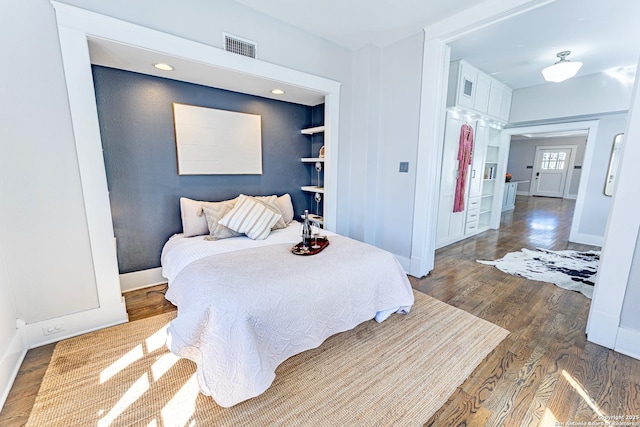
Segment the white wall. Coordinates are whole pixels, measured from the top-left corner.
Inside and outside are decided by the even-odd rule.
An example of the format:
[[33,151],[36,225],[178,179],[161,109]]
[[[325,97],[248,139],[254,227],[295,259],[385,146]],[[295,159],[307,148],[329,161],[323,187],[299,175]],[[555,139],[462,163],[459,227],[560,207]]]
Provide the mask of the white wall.
[[[545,145],[550,146],[573,145],[577,145],[577,151],[575,161],[575,166],[582,166],[585,149],[586,136],[571,137],[535,138],[511,140],[507,171],[513,175],[513,181],[529,181],[529,182],[518,184],[517,192],[529,192],[532,179],[533,169],[526,166],[534,166],[536,147]],[[581,172],[581,169],[574,169],[571,174],[571,180],[568,195],[573,197],[577,196]]]
[[[340,163],[344,162],[349,172],[348,184],[351,187],[347,190],[341,182],[341,196],[349,195],[348,235],[356,239],[374,244],[376,230],[376,213],[374,208],[376,201],[376,195],[375,191],[380,140],[380,73],[381,49],[373,46],[367,46],[353,53],[353,98],[359,101],[353,104],[351,133],[348,155],[345,149],[341,154]],[[342,158],[342,154],[347,154],[348,158]]]
[[599,115],[605,113],[627,111],[629,107],[633,82],[623,82],[602,73],[574,78],[561,83],[549,83],[516,90],[513,93],[510,121],[511,125],[522,123],[551,120],[555,120],[563,118]]
[[[380,117],[381,137],[378,178],[376,183],[378,203],[376,212],[378,219],[376,245],[397,255],[407,269],[411,253],[414,198],[416,181],[416,163],[420,114],[420,104],[422,73],[422,57],[424,34],[419,33],[387,47],[382,50],[382,59]],[[409,162],[409,173],[399,173],[399,162]]]
[[[54,11],[48,0],[34,0],[29,2],[5,1],[0,5],[0,16],[7,17],[0,31],[4,44],[3,59],[13,65],[2,69],[2,98],[6,106],[0,131],[0,162],[0,193],[3,197],[0,226],[0,240],[12,250],[5,254],[15,300],[17,316],[31,323],[95,308],[98,303],[85,214],[58,40]],[[67,3],[215,46],[221,46],[222,31],[257,41],[259,59],[344,82],[341,106],[340,135],[349,134],[351,103],[350,95],[351,55],[349,51],[230,1],[191,2],[187,3],[119,0],[107,2],[76,0]],[[349,140],[345,138],[341,147],[349,147]],[[349,210],[339,206],[338,214]]]
[[0,409],[3,406],[11,386],[16,373],[23,359],[26,349],[26,344],[22,338],[21,333],[16,327],[16,312],[7,271],[4,253],[0,246]]
[[612,198],[604,195],[604,188],[614,136],[625,131],[627,120],[627,115],[621,115],[605,116],[600,119],[588,181],[586,183],[586,196],[583,207],[583,212],[578,230],[581,235],[604,236],[606,229],[606,225],[611,205]]
[[640,239],[637,238],[634,255],[628,279],[621,317],[620,326],[640,332],[640,310],[638,310],[638,301],[640,301]]
[[574,121],[578,118],[600,119],[593,155],[589,165],[582,164],[584,170],[589,167],[589,177],[585,185],[585,200],[577,227],[583,241],[602,242],[604,237],[607,219],[612,199],[603,195],[603,190],[614,135],[624,131],[626,124],[626,112],[629,107],[633,86],[631,82],[623,83],[603,73],[569,80],[561,83],[549,83],[514,91],[512,104],[510,125],[518,126],[527,123],[532,123]]
[[7,17],[0,28],[0,37],[4,40],[3,61],[13,66],[2,68],[2,96],[4,108],[0,130],[0,192],[2,199],[0,214],[0,238],[5,248],[6,263],[16,304],[17,316],[29,323],[95,308],[98,303],[76,158],[53,10],[46,0],[24,2],[1,2],[0,16]]

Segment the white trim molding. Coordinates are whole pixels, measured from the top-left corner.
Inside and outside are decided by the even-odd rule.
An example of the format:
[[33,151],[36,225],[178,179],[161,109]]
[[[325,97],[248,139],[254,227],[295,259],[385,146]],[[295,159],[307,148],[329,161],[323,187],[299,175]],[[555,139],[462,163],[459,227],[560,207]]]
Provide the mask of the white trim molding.
[[[587,340],[614,350],[620,343],[625,350],[631,352],[626,343],[630,335],[619,326],[637,242],[640,237],[640,216],[636,215],[640,207],[640,199],[638,199],[636,183],[640,181],[640,169],[638,165],[640,158],[640,144],[624,144],[606,229],[599,270],[596,281],[587,326]],[[632,94],[625,135],[627,141],[640,141],[640,92],[638,88],[639,81],[636,80]],[[620,333],[624,334],[621,341],[617,338]],[[586,158],[583,164],[588,164]]]
[[12,387],[20,367],[28,349],[28,345],[25,336],[25,323],[21,320],[16,321],[16,330],[8,345],[0,355],[0,408],[2,408]]
[[101,307],[98,309],[88,310],[59,317],[39,322],[28,324],[25,329],[25,337],[29,348],[33,348],[90,332],[111,326],[128,322],[128,317],[123,297],[120,296],[121,303]]
[[120,274],[120,286],[122,293],[145,288],[161,284],[167,283],[167,279],[162,274],[162,267],[156,267],[158,268],[149,269],[128,273]]
[[621,327],[618,330],[618,332],[615,344],[615,350],[626,355],[634,358],[640,360],[640,330],[635,330],[627,328]]
[[433,269],[435,257],[435,244],[441,163],[443,145],[446,98],[450,52],[448,44],[481,29],[555,1],[556,0],[487,0],[424,28],[424,38],[420,117],[416,166],[416,181],[414,197],[414,214],[412,227],[411,262],[410,275],[417,277],[425,276]]

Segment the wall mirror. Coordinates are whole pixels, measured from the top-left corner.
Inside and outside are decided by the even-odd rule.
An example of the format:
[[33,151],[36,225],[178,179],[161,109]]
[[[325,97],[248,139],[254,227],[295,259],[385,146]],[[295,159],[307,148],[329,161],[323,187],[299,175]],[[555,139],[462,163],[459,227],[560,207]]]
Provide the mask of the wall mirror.
[[605,184],[604,191],[605,196],[612,196],[613,194],[615,181],[618,173],[621,152],[623,141],[624,133],[619,134],[615,135],[613,142],[608,171]]

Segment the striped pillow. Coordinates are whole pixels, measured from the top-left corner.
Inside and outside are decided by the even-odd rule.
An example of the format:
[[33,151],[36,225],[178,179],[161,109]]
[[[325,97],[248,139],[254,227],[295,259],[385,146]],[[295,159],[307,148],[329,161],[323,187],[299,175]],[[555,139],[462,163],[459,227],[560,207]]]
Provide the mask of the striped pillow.
[[226,214],[218,223],[221,224],[239,233],[243,233],[253,240],[263,240],[267,238],[273,226],[279,221],[282,216],[279,212],[277,212],[266,203],[252,197],[241,194],[233,209]]

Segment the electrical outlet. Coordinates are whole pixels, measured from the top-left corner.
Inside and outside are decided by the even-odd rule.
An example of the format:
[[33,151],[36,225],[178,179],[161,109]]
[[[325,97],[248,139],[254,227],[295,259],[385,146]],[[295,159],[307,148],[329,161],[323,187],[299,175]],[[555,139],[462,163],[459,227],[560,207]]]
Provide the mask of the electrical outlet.
[[64,325],[61,323],[52,326],[46,327],[43,328],[43,335],[45,336],[55,334],[61,332],[65,330]]

